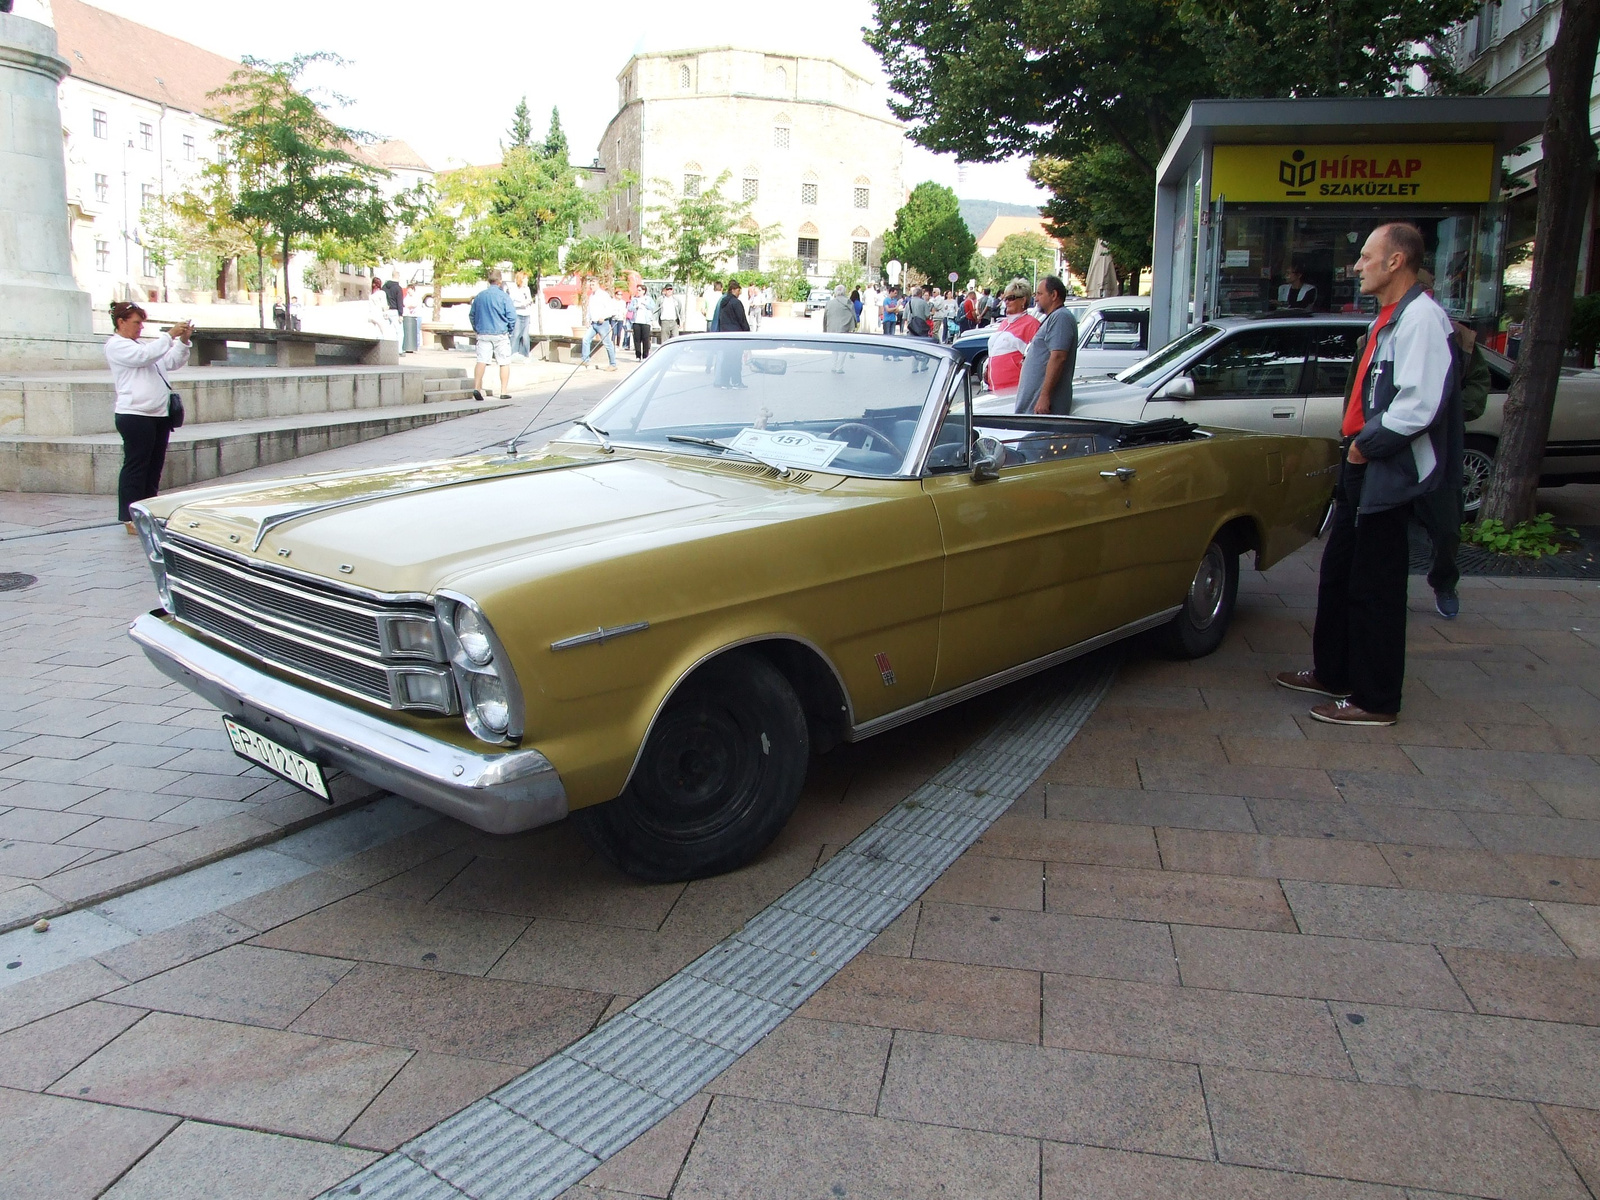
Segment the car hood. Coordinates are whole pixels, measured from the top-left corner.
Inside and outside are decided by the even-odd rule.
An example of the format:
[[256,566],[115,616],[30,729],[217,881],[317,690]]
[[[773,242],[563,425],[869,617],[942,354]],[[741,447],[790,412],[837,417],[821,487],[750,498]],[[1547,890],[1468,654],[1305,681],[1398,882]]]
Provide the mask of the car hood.
[[699,520],[780,505],[835,485],[839,477],[797,475],[789,480],[743,473],[744,466],[680,456],[545,452],[515,457],[482,455],[366,472],[313,477],[167,498],[176,503],[166,515],[168,532],[262,562],[381,592],[431,592],[463,573],[533,553],[653,534]]

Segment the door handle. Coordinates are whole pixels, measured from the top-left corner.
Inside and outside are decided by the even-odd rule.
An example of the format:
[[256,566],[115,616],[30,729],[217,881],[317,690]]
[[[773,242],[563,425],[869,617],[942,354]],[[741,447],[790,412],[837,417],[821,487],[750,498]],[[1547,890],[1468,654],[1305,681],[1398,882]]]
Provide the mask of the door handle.
[[1274,409],[1271,414],[1275,418],[1293,418],[1296,414],[1295,409]]
[[1104,470],[1099,472],[1100,477],[1110,479],[1116,479],[1125,483],[1131,481],[1137,474],[1136,469],[1125,466],[1110,470]]

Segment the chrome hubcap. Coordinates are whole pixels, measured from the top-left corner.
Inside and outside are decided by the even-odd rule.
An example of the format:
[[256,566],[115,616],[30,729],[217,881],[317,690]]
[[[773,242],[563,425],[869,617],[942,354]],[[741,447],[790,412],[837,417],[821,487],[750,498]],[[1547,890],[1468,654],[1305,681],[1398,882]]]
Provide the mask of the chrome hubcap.
[[1478,511],[1489,483],[1493,467],[1493,456],[1479,449],[1467,448],[1463,457],[1463,482],[1462,489],[1463,511],[1470,515]]
[[1227,575],[1225,557],[1221,548],[1213,542],[1208,548],[1197,570],[1188,592],[1187,603],[1190,618],[1196,629],[1207,629],[1219,616],[1224,602]]

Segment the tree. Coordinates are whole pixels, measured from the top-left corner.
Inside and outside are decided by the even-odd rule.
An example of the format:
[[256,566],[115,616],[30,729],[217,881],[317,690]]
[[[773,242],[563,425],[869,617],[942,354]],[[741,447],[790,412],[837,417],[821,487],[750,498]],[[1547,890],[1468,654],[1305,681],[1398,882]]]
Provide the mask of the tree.
[[666,179],[652,179],[651,188],[661,201],[645,208],[650,217],[644,229],[645,251],[663,276],[699,287],[722,275],[744,239],[770,240],[778,234],[778,226],[755,230],[746,219],[753,200],[730,201],[721,193],[731,174],[725,170],[710,185],[702,185],[696,194],[678,194]]
[[285,302],[292,294],[288,263],[292,249],[323,236],[350,242],[376,237],[393,222],[390,208],[375,183],[389,172],[357,161],[349,151],[368,137],[334,122],[319,104],[298,89],[297,82],[307,67],[316,62],[342,63],[336,56],[310,53],[280,64],[249,58],[214,95],[224,101],[220,139],[228,156],[243,165],[231,214],[235,222],[267,228],[282,251]]
[[481,225],[489,206],[491,181],[488,168],[467,167],[438,173],[431,184],[419,184],[416,199],[419,212],[401,246],[401,253],[409,260],[431,262],[434,283],[433,320],[440,318],[440,283],[464,282],[477,277],[477,272],[466,267],[467,262],[483,260]]
[[1048,238],[1036,232],[1022,232],[1009,235],[1002,240],[990,262],[990,275],[1003,286],[1013,278],[1023,278],[1033,285],[1039,277],[1052,273],[1055,265],[1056,247]]
[[568,140],[561,123],[558,107],[553,106],[549,128],[542,148],[543,156],[548,159],[555,159],[565,164],[570,160],[570,150]]
[[1044,168],[1056,196],[1049,208],[1052,231],[1067,241],[1105,239],[1121,272],[1132,274],[1150,263],[1155,167],[1191,100],[1202,97],[1368,95],[1409,89],[1412,67],[1422,66],[1431,85],[1449,90],[1461,85],[1446,61],[1418,49],[1479,7],[1475,0],[1093,0],[1017,5],[994,0],[878,0],[866,40],[878,51],[897,100],[890,104],[919,144],[970,161],[991,161],[1024,153],[1066,164]]
[[896,260],[918,272],[941,288],[946,287],[949,273],[965,271],[976,248],[976,240],[960,216],[959,202],[953,190],[928,180],[917,185],[896,214],[894,225],[884,236],[885,259]]
[[[533,278],[533,289],[536,295],[543,277],[558,270],[561,244],[568,242],[586,222],[602,213],[606,196],[585,189],[564,153],[545,154],[541,145],[507,149],[499,166],[491,170],[479,257],[486,262],[509,261],[515,269],[528,271]],[[536,315],[542,333],[543,308]],[[625,184],[620,180],[612,189]]]
[[514,111],[512,124],[508,132],[510,139],[510,149],[526,149],[531,145],[532,131],[531,120],[525,94],[519,101]]
[[[184,191],[169,197],[163,210],[150,223],[146,239],[161,264],[195,256],[207,257],[215,264],[217,295],[225,296],[228,265],[254,250],[258,258],[258,277],[264,279],[266,251],[271,241],[271,229],[259,222],[241,222],[233,217],[243,172],[239,163],[221,159],[204,166]],[[265,326],[264,295],[258,315]]]
[[1550,101],[1542,138],[1542,157],[1538,167],[1538,206],[1531,286],[1521,348],[1509,387],[1495,469],[1479,515],[1511,527],[1533,518],[1540,467],[1547,439],[1564,350],[1573,313],[1577,260],[1589,194],[1593,184],[1597,155],[1589,123],[1589,105],[1600,38],[1600,0],[1564,0],[1557,36],[1546,57],[1550,83]]

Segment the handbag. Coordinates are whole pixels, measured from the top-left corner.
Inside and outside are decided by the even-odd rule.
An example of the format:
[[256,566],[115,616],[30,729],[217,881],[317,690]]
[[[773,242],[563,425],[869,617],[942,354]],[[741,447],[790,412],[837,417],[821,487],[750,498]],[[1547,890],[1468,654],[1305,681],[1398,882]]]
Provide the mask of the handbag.
[[169,423],[169,429],[176,429],[183,426],[185,418],[185,410],[180,395],[171,389],[171,384],[158,365],[157,372],[162,379],[168,390],[167,418]]

